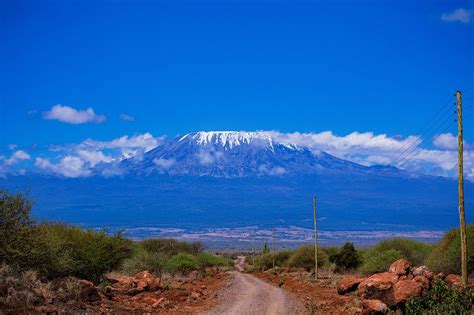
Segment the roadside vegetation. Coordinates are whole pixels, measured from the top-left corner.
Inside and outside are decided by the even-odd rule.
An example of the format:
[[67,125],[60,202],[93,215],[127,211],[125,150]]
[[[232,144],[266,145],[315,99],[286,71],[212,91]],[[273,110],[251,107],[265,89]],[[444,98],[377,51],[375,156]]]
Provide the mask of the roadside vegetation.
[[206,269],[227,266],[228,262],[224,257],[205,252],[202,244],[198,242],[191,243],[172,239],[149,239],[139,242],[134,242],[124,237],[119,233],[110,235],[104,231],[88,230],[60,223],[37,222],[31,218],[32,202],[22,193],[10,194],[5,191],[0,191],[0,308],[20,306],[24,307],[38,304],[41,300],[51,300],[52,292],[51,284],[67,278],[64,298],[75,296],[66,292],[73,291],[80,279],[91,281],[96,285],[107,282],[106,275],[111,272],[127,275],[134,275],[140,272],[149,271],[161,280],[164,272],[171,276],[180,275],[186,276],[193,272],[198,276],[206,276]]

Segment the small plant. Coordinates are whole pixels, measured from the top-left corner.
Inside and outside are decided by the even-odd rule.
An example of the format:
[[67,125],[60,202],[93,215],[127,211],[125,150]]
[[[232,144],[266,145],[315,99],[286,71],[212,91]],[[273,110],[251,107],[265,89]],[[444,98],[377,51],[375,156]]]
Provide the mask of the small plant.
[[433,286],[430,290],[426,290],[420,297],[415,297],[408,301],[405,307],[405,312],[407,315],[430,314],[472,314],[472,309],[474,302],[474,292],[471,290],[463,291],[450,288],[444,281],[438,280],[433,282]]
[[310,315],[316,315],[317,313],[317,308],[316,304],[312,298],[311,301],[307,303],[306,304],[305,306],[308,310]]

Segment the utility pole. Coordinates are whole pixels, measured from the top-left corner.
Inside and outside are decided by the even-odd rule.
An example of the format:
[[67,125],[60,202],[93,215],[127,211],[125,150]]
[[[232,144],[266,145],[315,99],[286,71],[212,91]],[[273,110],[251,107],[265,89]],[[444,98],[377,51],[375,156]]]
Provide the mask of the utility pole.
[[273,248],[273,268],[272,270],[276,269],[275,268],[275,227],[273,227],[272,232]]
[[318,238],[317,229],[316,210],[316,198],[314,195],[313,200],[314,220],[314,237],[315,261],[315,280],[318,280]]
[[253,244],[253,248],[252,259],[252,265],[254,269],[255,267],[255,238],[252,239]]
[[459,205],[460,227],[461,251],[461,263],[462,279],[464,287],[467,287],[468,283],[467,260],[467,239],[465,218],[464,199],[464,191],[463,168],[463,134],[462,111],[462,93],[458,90],[456,93],[457,100],[458,126],[458,189]]

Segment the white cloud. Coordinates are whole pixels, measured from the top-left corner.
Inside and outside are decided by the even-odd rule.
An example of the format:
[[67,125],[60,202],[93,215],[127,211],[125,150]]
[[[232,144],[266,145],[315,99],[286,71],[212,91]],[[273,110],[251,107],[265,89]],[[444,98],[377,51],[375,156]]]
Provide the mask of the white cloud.
[[56,120],[67,123],[72,124],[97,123],[103,123],[107,118],[103,115],[99,115],[94,112],[93,108],[90,107],[85,110],[78,110],[74,108],[69,106],[64,106],[59,104],[52,107],[50,111],[43,113],[43,119],[50,120]]
[[153,158],[153,163],[160,168],[164,169],[168,169],[176,163],[175,159],[171,159],[159,158],[160,159],[155,158],[154,160]]
[[444,134],[440,134],[438,135],[434,138],[433,143],[437,148],[451,150],[456,150],[458,145],[457,141],[457,137],[450,133],[446,133]]
[[88,139],[81,143],[79,146],[96,148],[101,149],[115,149],[113,148],[127,149],[134,148],[143,150],[144,153],[158,146],[164,139],[164,137],[155,138],[152,134],[148,133],[134,135],[130,137],[126,135],[109,141],[99,141]]
[[285,174],[286,172],[286,170],[282,167],[276,166],[278,167],[273,167],[266,165],[260,165],[258,169],[261,174],[275,176],[280,176]]
[[131,115],[125,113],[121,113],[119,117],[120,117],[121,120],[128,121],[135,121],[135,117]]
[[196,155],[200,164],[204,165],[208,165],[213,163],[218,160],[222,158],[223,154],[222,152],[215,151],[211,150],[209,151],[205,150],[201,150]]
[[83,160],[78,157],[72,156],[66,156],[57,163],[56,164],[52,163],[47,159],[38,157],[35,162],[35,166],[42,170],[67,177],[73,178],[82,177],[86,177],[92,175],[91,169],[88,169],[86,164]]
[[94,167],[97,164],[102,162],[105,163],[109,163],[115,160],[110,156],[104,154],[103,152],[99,151],[83,150],[81,149],[77,151],[78,156],[84,160],[85,161],[89,162],[90,166]]
[[447,22],[458,22],[466,24],[470,22],[472,17],[472,11],[461,8],[459,8],[449,13],[443,13],[441,16],[441,20]]
[[22,150],[18,150],[13,153],[10,158],[5,161],[6,164],[9,165],[13,165],[23,160],[27,160],[31,159],[31,156],[29,154]]

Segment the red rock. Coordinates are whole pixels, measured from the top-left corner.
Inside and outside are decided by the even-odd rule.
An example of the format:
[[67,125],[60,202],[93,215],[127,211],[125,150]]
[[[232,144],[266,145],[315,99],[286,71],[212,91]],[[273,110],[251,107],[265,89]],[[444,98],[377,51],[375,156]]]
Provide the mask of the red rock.
[[419,283],[413,280],[403,280],[396,283],[394,289],[394,293],[395,303],[397,304],[406,303],[409,298],[412,297],[416,296],[420,296],[423,290],[422,284]]
[[409,278],[405,275],[403,275],[399,277],[399,280],[406,280]]
[[356,290],[358,285],[366,278],[362,278],[353,276],[349,276],[342,279],[339,283],[337,287],[337,290],[338,294],[343,295],[345,294]]
[[444,280],[446,276],[445,275],[445,274],[441,272],[441,273],[436,274],[434,277],[434,279],[437,279]]
[[420,275],[416,276],[415,276],[413,280],[414,281],[420,284],[423,288],[424,289],[429,289],[430,285],[430,282],[427,277]]
[[395,273],[399,275],[406,275],[409,273],[410,267],[410,263],[408,260],[404,259],[400,259],[394,262],[393,262],[389,268],[389,272]]
[[444,280],[449,284],[453,286],[460,287],[464,286],[463,285],[462,279],[461,276],[452,274],[450,274],[446,276]]
[[135,282],[137,290],[148,291],[153,291],[159,288],[158,282],[154,276],[148,271],[143,271],[133,276],[133,281]]
[[375,274],[360,283],[358,287],[357,294],[365,299],[373,299],[380,300],[386,304],[390,306],[395,305],[393,293],[393,287],[398,280],[398,275],[394,273],[387,272],[383,273]]
[[366,299],[362,300],[363,310],[364,308],[364,314],[371,314],[369,315],[376,314],[384,314],[388,312],[388,308],[386,304],[379,300],[369,299]]

